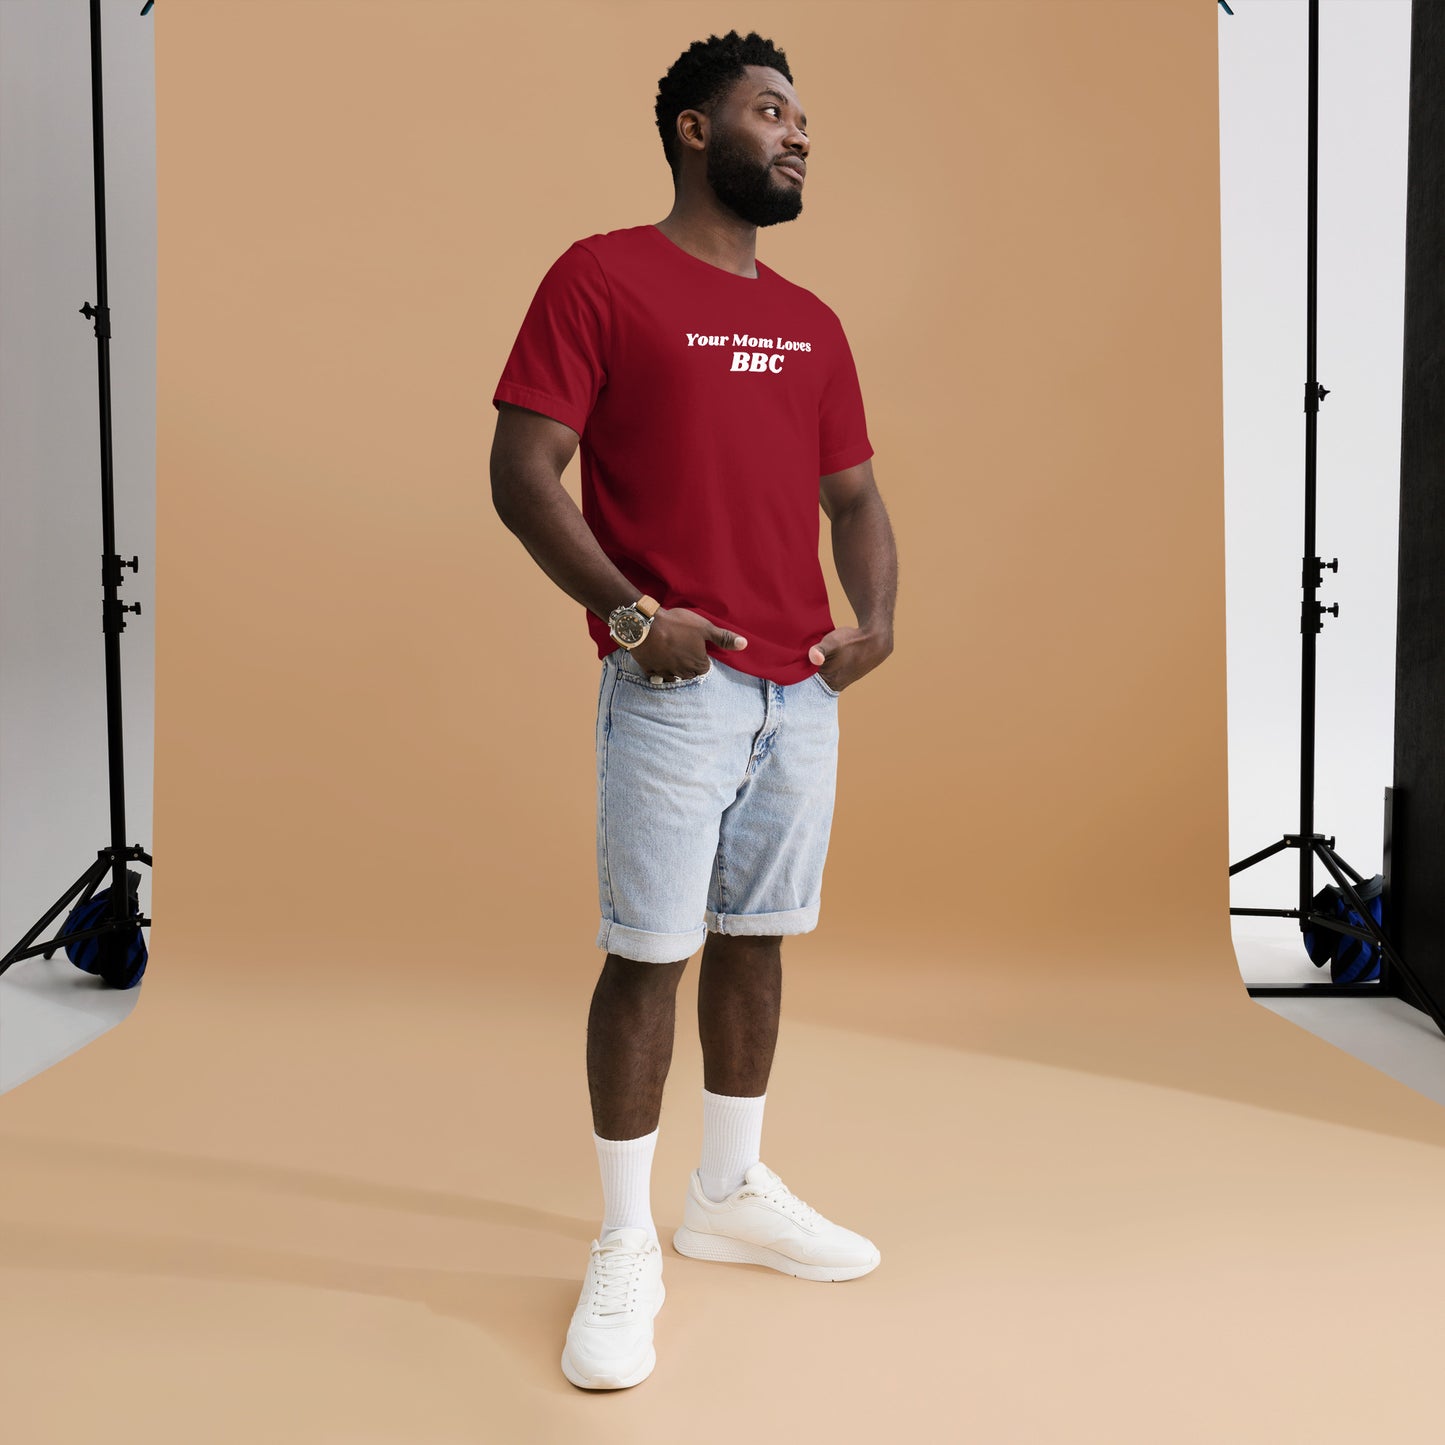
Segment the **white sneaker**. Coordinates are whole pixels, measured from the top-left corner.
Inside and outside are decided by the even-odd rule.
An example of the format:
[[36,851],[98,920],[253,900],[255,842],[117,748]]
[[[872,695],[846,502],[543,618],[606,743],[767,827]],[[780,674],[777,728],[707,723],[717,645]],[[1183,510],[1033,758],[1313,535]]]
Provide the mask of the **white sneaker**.
[[880,1263],[881,1253],[868,1238],[831,1222],[788,1190],[779,1176],[759,1160],[746,1171],[743,1185],[722,1202],[711,1201],[702,1190],[698,1170],[692,1172],[684,1208],[684,1221],[672,1238],[678,1253],[697,1259],[761,1264],[803,1279],[826,1281],[848,1280],[868,1273]]
[[662,1280],[663,1255],[659,1243],[643,1228],[614,1228],[591,1242],[588,1267],[577,1306],[570,1321],[561,1362],[563,1374],[576,1386],[591,1389],[625,1388],[642,1382],[654,1369],[653,1321],[666,1296]]

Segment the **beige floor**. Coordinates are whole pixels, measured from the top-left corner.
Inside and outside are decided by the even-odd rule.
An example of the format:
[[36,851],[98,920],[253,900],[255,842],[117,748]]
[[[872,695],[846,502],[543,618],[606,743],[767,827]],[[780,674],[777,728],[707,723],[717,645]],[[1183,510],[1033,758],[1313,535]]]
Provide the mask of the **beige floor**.
[[[1439,1203],[1445,1188],[1445,1110],[1223,987],[1233,958],[1161,959],[1156,989],[1111,983],[1081,965],[1072,988],[1025,960],[841,959],[816,936],[789,944],[784,1022],[764,1133],[764,1156],[804,1198],[880,1242],[884,1264],[865,1280],[829,1286],[669,1255],[655,1375],[636,1390],[595,1396],[567,1384],[556,1361],[600,1208],[582,1068],[585,1004],[597,955],[528,959],[531,987],[463,984],[422,967],[356,976],[291,960],[247,971],[204,964],[153,972],[134,1016],[94,1045],[6,1095],[0,1127],[0,1381],[8,1438],[34,1445],[114,1439],[248,1445],[451,1445],[455,1442],[711,1441],[806,1430],[812,1439],[1020,1442],[1436,1441]],[[694,965],[680,997],[678,1041],[654,1173],[654,1211],[667,1242],[699,1137]]]

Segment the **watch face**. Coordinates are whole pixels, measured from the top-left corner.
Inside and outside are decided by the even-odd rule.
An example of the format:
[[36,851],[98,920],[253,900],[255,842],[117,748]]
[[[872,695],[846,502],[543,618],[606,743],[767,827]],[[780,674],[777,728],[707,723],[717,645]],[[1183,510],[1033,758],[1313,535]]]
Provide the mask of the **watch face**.
[[634,645],[642,640],[647,630],[644,618],[634,609],[618,613],[613,622],[613,632],[620,642],[628,646]]

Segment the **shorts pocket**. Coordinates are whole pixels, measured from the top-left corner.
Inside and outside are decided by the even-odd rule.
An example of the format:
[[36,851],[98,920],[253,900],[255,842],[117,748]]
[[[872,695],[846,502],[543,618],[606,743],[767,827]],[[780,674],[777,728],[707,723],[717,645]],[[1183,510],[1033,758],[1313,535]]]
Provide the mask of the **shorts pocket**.
[[708,669],[694,677],[674,681],[670,676],[665,676],[662,682],[653,682],[650,676],[627,649],[619,647],[613,654],[617,657],[619,676],[650,691],[662,692],[682,690],[698,686],[711,676],[716,667],[716,662],[711,660]]
[[833,689],[823,678],[820,672],[815,672],[812,676],[827,696],[836,699],[841,696],[841,691]]

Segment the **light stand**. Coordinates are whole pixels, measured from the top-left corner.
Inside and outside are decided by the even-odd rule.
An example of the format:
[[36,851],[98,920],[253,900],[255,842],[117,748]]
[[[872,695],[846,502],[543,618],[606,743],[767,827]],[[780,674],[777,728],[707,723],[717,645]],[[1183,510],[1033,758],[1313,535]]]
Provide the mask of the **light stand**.
[[[81,939],[95,939],[102,955],[124,960],[136,931],[152,920],[128,912],[129,895],[126,862],[132,858],[150,866],[153,860],[139,845],[126,845],[123,743],[119,633],[125,629],[125,612],[140,613],[140,604],[122,605],[118,596],[124,566],[138,572],[138,557],[123,561],[115,552],[109,343],[110,329],[107,282],[100,0],[90,0],[93,148],[98,302],[80,307],[80,313],[93,321],[98,347],[103,552],[101,562],[103,593],[102,628],[104,639],[111,838],[110,846],[99,850],[96,859],[15,946],[0,959],[0,974],[20,959],[43,953],[47,959],[58,949]],[[34,941],[78,894],[77,907],[90,899],[108,871],[113,878],[107,920],[100,926],[68,933],[48,943]]]
[[[1314,831],[1316,640],[1326,612],[1338,616],[1339,603],[1326,607],[1317,599],[1325,568],[1338,572],[1338,558],[1326,564],[1316,553],[1316,423],[1320,402],[1329,393],[1316,380],[1318,104],[1318,44],[1319,0],[1308,1],[1307,299],[1307,377],[1305,387],[1305,523],[1303,571],[1300,786],[1300,829],[1228,868],[1231,877],[1290,846],[1300,850],[1298,906],[1290,909],[1230,907],[1231,915],[1297,917],[1302,934],[1314,926],[1362,939],[1378,948],[1382,963],[1377,984],[1321,984],[1249,986],[1250,996],[1400,996],[1389,968],[1395,968],[1419,997],[1441,1031],[1445,1034],[1445,1016],[1388,938],[1354,888],[1366,879],[1334,850],[1334,839]],[[1319,857],[1363,923],[1363,928],[1313,910],[1315,857]]]

